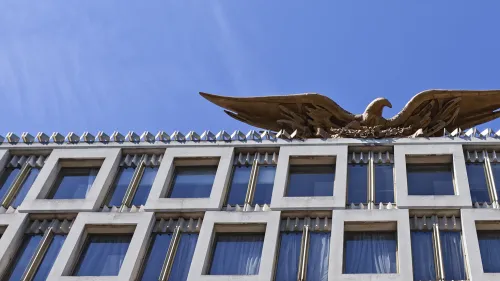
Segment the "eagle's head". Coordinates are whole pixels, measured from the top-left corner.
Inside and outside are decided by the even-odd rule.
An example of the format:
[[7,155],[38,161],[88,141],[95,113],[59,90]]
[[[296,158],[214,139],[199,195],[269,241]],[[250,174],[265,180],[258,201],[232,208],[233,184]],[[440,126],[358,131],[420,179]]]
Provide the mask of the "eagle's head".
[[392,108],[392,104],[390,103],[388,99],[384,98],[377,98],[371,102],[367,107],[364,113],[367,114],[371,115],[375,115],[379,117],[382,117],[383,108],[386,107]]

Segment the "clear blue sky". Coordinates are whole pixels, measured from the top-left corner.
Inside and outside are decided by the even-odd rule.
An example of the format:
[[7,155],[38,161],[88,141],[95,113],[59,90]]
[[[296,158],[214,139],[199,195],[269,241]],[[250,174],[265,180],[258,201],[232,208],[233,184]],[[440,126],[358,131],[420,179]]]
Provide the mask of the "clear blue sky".
[[[429,88],[484,89],[500,88],[500,41],[499,24],[500,0],[464,1],[346,1],[232,1],[164,1],[42,1],[6,0],[0,2],[0,87],[1,107],[0,135],[12,131],[46,132],[121,131],[188,131],[249,129],[249,127],[226,116],[221,109],[200,97],[198,91],[235,96],[254,96],[308,92],[317,92],[328,96],[353,113],[360,113],[373,98],[383,95],[391,100],[394,108],[384,111],[386,118],[396,114],[414,94]],[[500,130],[500,121],[494,121],[492,126]]]

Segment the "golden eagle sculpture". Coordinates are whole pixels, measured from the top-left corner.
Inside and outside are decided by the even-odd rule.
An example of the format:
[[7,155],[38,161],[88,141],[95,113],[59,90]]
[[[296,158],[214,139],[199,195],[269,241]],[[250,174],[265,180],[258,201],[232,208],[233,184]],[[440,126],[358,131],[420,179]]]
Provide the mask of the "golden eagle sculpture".
[[419,93],[412,98],[400,112],[390,119],[386,119],[382,115],[384,107],[392,107],[391,103],[385,98],[377,98],[370,103],[362,114],[352,114],[344,109],[328,97],[315,93],[309,93],[278,96],[250,97],[227,97],[204,93],[199,93],[206,99],[223,108],[229,116],[253,126],[277,132],[283,129],[295,133],[298,137],[307,138],[319,137],[368,138],[428,137],[442,136],[445,129],[451,131],[457,128],[467,129],[495,119],[500,116],[500,90],[428,90]]

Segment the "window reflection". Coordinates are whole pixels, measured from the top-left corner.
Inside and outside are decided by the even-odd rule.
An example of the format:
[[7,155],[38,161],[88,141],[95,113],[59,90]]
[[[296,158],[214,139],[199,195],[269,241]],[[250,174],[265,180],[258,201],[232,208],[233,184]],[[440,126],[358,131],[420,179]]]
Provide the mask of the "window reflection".
[[232,205],[243,205],[245,202],[245,198],[246,196],[252,168],[251,166],[235,166],[233,172],[231,184],[227,200],[227,204]]
[[381,203],[385,203],[394,202],[394,192],[393,169],[393,165],[381,165],[377,164],[375,167],[375,204]]
[[138,186],[135,194],[132,200],[132,205],[138,206],[143,205],[145,204],[150,192],[153,183],[155,178],[158,171],[158,167],[146,167],[144,170],[143,174]]
[[49,193],[48,199],[84,199],[88,191],[91,187],[97,175],[99,169],[95,168],[62,168],[59,173],[58,177],[54,185],[51,193]]
[[491,202],[488,190],[488,188],[484,166],[482,163],[468,163],[466,166],[467,174],[469,185],[471,198],[473,203],[478,202]]
[[294,165],[290,166],[289,173],[287,193],[286,196],[291,197],[322,196],[333,196],[334,181],[335,165]]
[[1,175],[0,176],[0,199],[4,198],[5,195],[18,175],[20,171],[20,168],[5,168]]
[[209,166],[189,167],[181,166],[179,167],[175,167],[174,177],[168,198],[206,198],[210,197],[212,186],[214,182],[217,166]]
[[12,207],[16,208],[21,204],[28,192],[39,173],[40,170],[37,168],[31,168],[26,178],[22,184],[14,198],[13,202],[11,204]]
[[274,184],[275,174],[276,170],[276,166],[259,166],[258,171],[257,180],[253,197],[253,204],[260,204],[258,205],[267,204],[271,203],[272,192]]
[[353,204],[366,203],[368,200],[368,165],[350,164],[348,167],[348,185],[347,204],[355,203]]
[[110,206],[120,206],[122,203],[128,187],[132,179],[135,169],[134,167],[121,167],[119,171],[112,190],[112,195],[107,205]]
[[407,164],[408,195],[454,195],[454,190],[452,170],[452,164]]

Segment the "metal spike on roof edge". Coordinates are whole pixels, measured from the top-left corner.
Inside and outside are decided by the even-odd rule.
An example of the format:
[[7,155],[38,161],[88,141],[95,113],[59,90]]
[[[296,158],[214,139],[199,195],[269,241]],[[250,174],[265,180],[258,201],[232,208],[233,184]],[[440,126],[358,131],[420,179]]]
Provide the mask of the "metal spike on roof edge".
[[246,138],[246,139],[260,142],[261,141],[261,137],[255,130],[251,130],[247,133]]
[[277,134],[276,137],[279,138],[286,140],[290,140],[291,138],[290,134],[284,129],[280,130]]
[[57,132],[53,132],[51,136],[51,140],[55,143],[60,144],[64,143],[65,139],[65,137],[61,134]]
[[10,133],[7,133],[6,138],[10,144],[16,144],[18,143],[20,139],[17,135],[12,132],[8,132]]
[[186,139],[184,135],[179,131],[174,131],[171,136],[171,139],[179,142],[183,142],[187,140]]
[[451,132],[451,136],[455,137],[459,137],[461,133],[461,129],[459,128],[457,128]]
[[75,144],[79,142],[80,138],[78,135],[73,132],[71,132],[67,134],[66,138],[65,138],[67,143],[70,143]]
[[492,129],[490,128],[488,128],[486,129],[481,132],[480,131],[480,136],[484,138],[491,137],[492,135]]
[[450,131],[449,133],[448,131],[445,127],[443,130],[443,136],[446,137],[451,137]]
[[495,138],[499,138],[500,136],[500,130],[498,130],[494,133],[493,137]]
[[155,141],[155,136],[148,131],[144,131],[140,137],[140,141],[152,143],[156,142]]
[[103,131],[99,131],[96,136],[99,141],[99,142],[103,143],[107,143],[111,141],[111,138],[105,133]]
[[276,139],[276,135],[275,133],[268,130],[266,130],[261,133],[261,139],[273,141],[276,141],[277,137]]
[[200,137],[195,131],[192,131],[188,132],[188,133],[185,138],[187,139],[185,140],[198,142],[200,141]]
[[216,141],[216,137],[211,131],[207,130],[203,132],[200,138],[201,140],[208,141]]
[[235,130],[231,136],[231,140],[236,141],[246,141],[246,137],[245,134],[244,134],[239,130]]
[[160,131],[156,134],[155,138],[157,141],[164,142],[169,142],[171,139],[169,135],[165,132],[164,131]]
[[320,136],[322,139],[326,139],[330,137],[330,135],[322,128],[317,128],[316,132],[316,136]]
[[113,142],[122,143],[125,141],[125,137],[119,132],[118,131],[114,131],[112,135],[111,134],[111,139]]
[[469,129],[464,132],[464,136],[468,138],[476,137],[477,131],[478,130],[474,127]]
[[36,140],[37,139],[39,143],[46,144],[48,144],[50,140],[50,137],[46,134],[42,132],[38,132],[36,136]]
[[84,132],[80,138],[81,143],[82,142],[85,142],[91,144],[95,142],[95,136],[88,132]]
[[125,138],[125,142],[126,141],[134,143],[139,143],[141,139],[139,135],[133,131],[129,131],[126,136]]
[[216,135],[216,139],[217,141],[221,141],[230,142],[231,140],[231,136],[224,130],[221,131],[217,133],[219,134]]
[[30,144],[34,143],[35,139],[35,137],[28,132],[23,132],[21,135],[21,137],[24,143],[29,144]]

